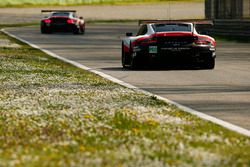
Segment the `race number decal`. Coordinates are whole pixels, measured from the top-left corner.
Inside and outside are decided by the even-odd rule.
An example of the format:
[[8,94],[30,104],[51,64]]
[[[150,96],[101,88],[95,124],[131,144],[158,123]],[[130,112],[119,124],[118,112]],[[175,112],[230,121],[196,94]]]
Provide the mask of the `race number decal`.
[[157,46],[149,46],[149,53],[157,53]]

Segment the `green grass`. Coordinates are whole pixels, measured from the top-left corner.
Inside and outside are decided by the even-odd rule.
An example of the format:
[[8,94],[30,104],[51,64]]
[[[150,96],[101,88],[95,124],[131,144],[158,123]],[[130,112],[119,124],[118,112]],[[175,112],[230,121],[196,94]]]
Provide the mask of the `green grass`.
[[214,35],[214,38],[218,41],[234,42],[241,43],[250,43],[250,40],[248,36],[242,37],[244,36],[239,37],[241,36],[232,36],[218,35]]
[[135,4],[154,3],[159,3],[163,2],[163,3],[171,1],[174,2],[178,2],[182,1],[189,2],[202,2],[205,0],[32,0],[34,1],[26,0],[3,0],[5,1],[0,1],[0,7],[18,7],[41,6],[58,6],[79,5],[107,5],[105,4],[112,5]]
[[38,23],[36,22],[31,22],[27,23],[23,23],[11,24],[0,24],[0,29],[6,28],[9,27],[9,28],[12,27],[18,27],[29,26],[38,25]]
[[0,166],[86,166],[90,167],[99,166],[111,167],[116,166],[179,166],[250,166],[250,138],[233,132],[184,112],[155,98],[118,85],[89,72],[77,68],[48,56],[41,52],[0,33],[0,39],[8,39],[21,46],[16,48],[0,47]]

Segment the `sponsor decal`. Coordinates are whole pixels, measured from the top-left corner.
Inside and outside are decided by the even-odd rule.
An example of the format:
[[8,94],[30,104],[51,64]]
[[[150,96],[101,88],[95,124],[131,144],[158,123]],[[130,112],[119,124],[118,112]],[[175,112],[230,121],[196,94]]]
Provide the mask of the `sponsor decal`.
[[171,47],[173,48],[161,48],[161,50],[174,51],[181,51],[190,50],[191,48],[175,47]]

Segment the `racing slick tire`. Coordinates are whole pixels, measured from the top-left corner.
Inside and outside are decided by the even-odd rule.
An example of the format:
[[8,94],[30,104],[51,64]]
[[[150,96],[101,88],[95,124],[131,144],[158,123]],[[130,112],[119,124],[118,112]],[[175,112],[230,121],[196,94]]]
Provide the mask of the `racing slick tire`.
[[128,68],[128,66],[127,66],[129,63],[129,59],[128,55],[124,50],[124,45],[122,42],[122,59],[121,57],[122,63],[122,67],[124,68]]
[[129,67],[130,69],[134,70],[138,69],[139,65],[138,66],[139,62],[138,64],[138,58],[133,56],[131,53],[131,55]]
[[139,64],[138,57],[134,55],[133,50],[130,42],[130,47],[128,48],[130,48],[127,58],[128,56],[129,61],[128,59],[129,63],[128,62],[129,65],[129,69],[134,70],[138,69],[139,68]]
[[138,68],[138,63],[137,59],[139,58],[133,56],[132,48],[131,46],[131,42],[130,45],[130,49],[128,53],[127,54],[124,50],[124,45],[122,42],[122,64],[123,68],[128,68],[134,70]]
[[73,34],[79,34],[80,32],[81,31],[77,28],[76,28],[74,29],[73,30]]
[[80,30],[81,34],[85,34],[85,29],[84,28],[80,28]]
[[77,27],[73,29],[73,34],[84,34],[85,32],[86,31],[82,28],[79,28]]
[[204,66],[202,66],[206,69],[214,69],[215,65],[215,58],[211,58],[207,59],[204,63]]
[[48,34],[52,32],[46,28],[42,27],[41,28],[41,34]]

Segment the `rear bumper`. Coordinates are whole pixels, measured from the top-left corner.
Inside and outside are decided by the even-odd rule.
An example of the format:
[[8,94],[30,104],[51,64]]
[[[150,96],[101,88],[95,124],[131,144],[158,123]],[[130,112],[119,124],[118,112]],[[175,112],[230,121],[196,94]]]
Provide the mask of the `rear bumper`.
[[193,46],[185,47],[165,47],[149,46],[141,48],[139,47],[135,47],[133,51],[133,55],[142,61],[152,63],[150,62],[156,61],[164,63],[167,62],[176,62],[180,63],[181,62],[185,63],[192,62],[199,62],[204,61],[208,59],[215,58],[216,56],[215,48],[210,46],[197,46],[191,45]]
[[71,32],[76,30],[77,29],[77,25],[73,24],[48,24],[50,25],[46,24],[41,24],[41,29],[44,29],[48,31],[55,32],[60,31],[67,32]]

